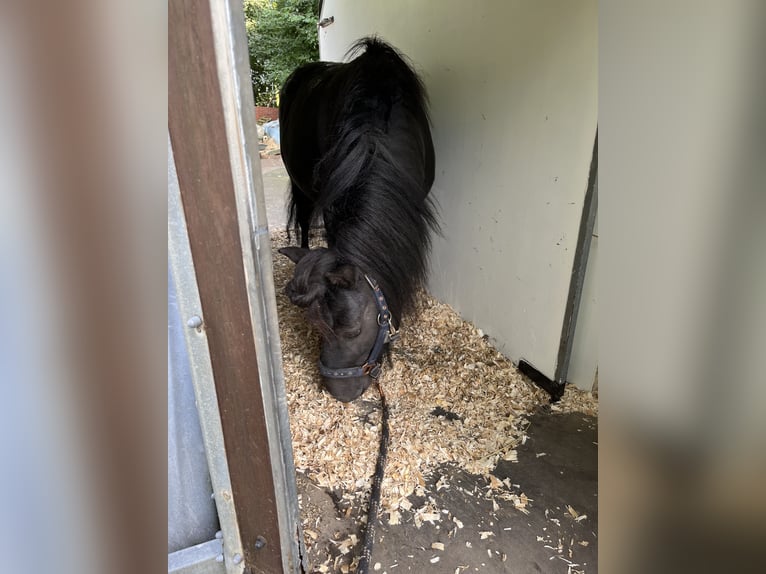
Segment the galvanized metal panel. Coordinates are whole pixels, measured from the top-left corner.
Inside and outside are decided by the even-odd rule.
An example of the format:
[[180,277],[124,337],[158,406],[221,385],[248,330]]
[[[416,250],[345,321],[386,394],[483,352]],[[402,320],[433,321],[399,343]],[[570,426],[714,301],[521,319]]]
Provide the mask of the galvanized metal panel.
[[226,570],[223,561],[220,559],[222,555],[222,541],[218,539],[213,539],[206,542],[169,554],[168,559],[168,574],[225,574]]
[[[178,188],[188,226],[186,244],[194,257],[199,309],[189,311],[202,318],[196,331],[208,343],[207,363],[214,378],[231,490],[225,498],[234,505],[239,536],[237,544],[240,563],[253,572],[297,572],[302,570],[300,525],[287,411],[281,367],[281,355],[262,184],[260,174],[247,45],[241,2],[230,0],[218,3],[196,0],[190,4],[172,3],[169,36],[169,125],[180,182]],[[231,548],[222,516],[226,565],[230,563]],[[254,545],[263,536],[267,545]],[[211,461],[211,476],[216,483]]]
[[[204,328],[200,326],[183,329],[190,360],[191,372],[200,423],[217,510],[226,550],[224,554],[227,574],[240,574],[243,570],[243,563],[234,563],[234,557],[242,552],[242,546],[233,499],[230,479],[211,361]],[[177,303],[182,318],[202,317],[200,300],[180,195],[180,191],[171,144],[168,138],[169,169],[168,174],[168,257],[174,283],[177,287]]]
[[[237,522],[245,570],[265,573],[280,572],[284,569],[275,480],[266,419],[268,412],[263,400],[260,359],[253,332],[252,302],[246,275],[251,270],[243,257],[249,231],[242,228],[239,213],[248,206],[241,204],[241,182],[234,172],[232,164],[241,153],[231,142],[230,130],[241,131],[241,122],[232,122],[224,110],[226,97],[222,95],[225,85],[233,81],[220,52],[227,50],[230,33],[215,33],[212,14],[221,6],[206,0],[169,3],[168,54],[168,121],[191,253],[193,258],[203,321],[200,330],[206,338],[216,393],[231,487],[230,497],[237,512]],[[255,547],[261,536],[267,544]]]
[[189,353],[187,349],[184,331],[188,328],[180,313],[176,285],[171,272],[168,268],[168,552],[172,553],[212,539],[218,528],[218,519],[214,502],[211,498],[212,489],[198,414],[196,408]]
[[598,205],[598,188],[597,184],[598,164],[598,140],[596,136],[588,184],[583,209],[569,288],[569,294],[563,324],[559,351],[556,369],[555,382],[563,384],[568,382],[568,373],[573,349],[576,341],[575,336],[580,307],[589,259],[594,227]]

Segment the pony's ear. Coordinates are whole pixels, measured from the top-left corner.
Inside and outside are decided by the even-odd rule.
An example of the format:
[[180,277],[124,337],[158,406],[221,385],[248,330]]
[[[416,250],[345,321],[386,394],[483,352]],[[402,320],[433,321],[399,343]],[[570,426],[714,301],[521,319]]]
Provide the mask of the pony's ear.
[[359,269],[355,266],[346,264],[338,267],[332,271],[326,273],[325,277],[330,285],[340,288],[347,289],[351,289],[355,286],[360,275]]
[[292,247],[280,249],[280,252],[294,261],[296,265],[293,278],[286,284],[285,291],[292,303],[302,307],[307,307],[315,301],[324,297],[327,287],[327,282],[324,278],[324,274],[335,266],[335,255],[331,254],[326,248],[321,248],[310,250],[306,248]]
[[292,304],[302,307],[307,307],[319,299],[324,296],[326,289],[325,285],[321,283],[314,283],[308,286],[307,290],[296,289],[295,280],[291,280],[285,287],[285,292]]
[[311,251],[307,248],[297,247],[285,247],[278,249],[278,252],[284,255],[288,258],[295,263],[297,263]]

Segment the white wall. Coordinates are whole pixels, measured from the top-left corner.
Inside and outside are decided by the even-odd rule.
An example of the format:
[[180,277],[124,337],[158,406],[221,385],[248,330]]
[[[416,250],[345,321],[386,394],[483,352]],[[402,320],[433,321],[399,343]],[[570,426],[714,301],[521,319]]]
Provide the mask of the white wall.
[[430,94],[438,173],[432,192],[440,203],[444,237],[434,243],[430,289],[492,337],[503,352],[515,361],[523,357],[553,379],[579,224],[597,123],[597,1],[532,2],[443,0],[439,2],[326,0],[321,17],[335,16],[335,23],[320,30],[320,52],[323,60],[340,60],[353,40],[375,32],[407,54],[423,77]]

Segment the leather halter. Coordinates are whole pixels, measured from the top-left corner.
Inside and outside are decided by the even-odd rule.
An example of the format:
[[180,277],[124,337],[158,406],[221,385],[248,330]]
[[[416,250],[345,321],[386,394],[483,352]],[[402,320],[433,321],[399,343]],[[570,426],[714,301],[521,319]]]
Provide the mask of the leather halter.
[[391,314],[384,296],[376,281],[365,274],[365,279],[373,290],[376,306],[378,310],[377,322],[379,327],[376,339],[366,361],[363,366],[333,369],[326,366],[319,359],[319,369],[322,376],[339,379],[369,376],[376,381],[381,371],[381,355],[385,344],[396,340],[399,334],[393,324]]

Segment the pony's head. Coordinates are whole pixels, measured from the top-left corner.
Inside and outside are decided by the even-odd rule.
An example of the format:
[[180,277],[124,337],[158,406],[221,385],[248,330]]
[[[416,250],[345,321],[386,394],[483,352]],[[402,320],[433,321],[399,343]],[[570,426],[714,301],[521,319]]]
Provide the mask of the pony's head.
[[293,277],[284,290],[292,303],[306,309],[306,317],[321,335],[320,370],[323,384],[333,397],[343,402],[349,402],[359,397],[371,383],[370,368],[362,369],[369,361],[373,349],[382,345],[380,302],[376,302],[376,294],[368,279],[357,266],[341,261],[334,250],[325,248],[310,249],[295,247],[285,247],[278,251],[296,263]]

